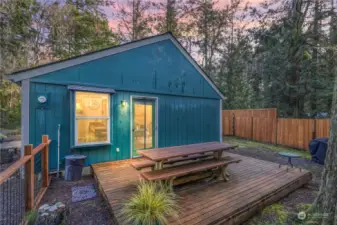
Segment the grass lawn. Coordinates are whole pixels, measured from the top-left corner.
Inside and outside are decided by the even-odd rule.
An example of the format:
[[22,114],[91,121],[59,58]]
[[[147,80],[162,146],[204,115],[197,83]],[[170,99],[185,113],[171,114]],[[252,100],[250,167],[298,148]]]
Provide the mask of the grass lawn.
[[258,142],[244,139],[236,137],[229,136],[225,136],[223,139],[223,142],[227,142],[238,145],[240,149],[241,148],[245,148],[249,147],[251,148],[266,149],[277,152],[289,152],[297,154],[301,156],[302,158],[311,159],[311,157],[310,153],[306,150],[299,150],[282,146],[278,145],[268,144]]

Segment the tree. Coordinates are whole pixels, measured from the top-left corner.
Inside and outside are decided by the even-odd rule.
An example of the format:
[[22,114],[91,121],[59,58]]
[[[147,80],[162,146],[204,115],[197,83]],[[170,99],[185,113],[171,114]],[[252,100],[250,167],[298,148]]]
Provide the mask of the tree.
[[4,79],[2,75],[17,69],[24,68],[30,65],[32,61],[29,57],[31,50],[31,44],[36,31],[33,26],[33,15],[38,11],[39,3],[34,0],[28,0],[24,1],[18,0],[13,0],[9,1],[5,0],[0,2],[0,25],[1,29],[0,36],[0,127],[17,126],[20,124],[20,89],[14,84]]
[[115,7],[116,12],[113,16],[118,20],[118,31],[119,35],[123,41],[132,41],[136,40],[141,39],[152,34],[151,23],[153,20],[152,16],[149,15],[149,11],[151,8],[156,6],[156,4],[146,0],[127,0],[121,4],[117,4]]
[[[321,183],[318,195],[309,211],[310,215],[314,215],[312,219],[318,224],[325,225],[332,225],[336,224],[337,218],[337,166],[337,151],[336,153],[337,145],[337,66],[335,65],[334,71],[335,79],[333,100],[331,112],[330,132],[327,151],[325,161],[324,169],[322,174]],[[334,57],[337,57],[337,49],[335,45]]]
[[331,113],[330,132],[327,151],[325,160],[324,169],[322,173],[321,183],[320,187],[319,192],[313,204],[308,212],[312,215],[311,219],[318,224],[325,225],[335,225],[337,221],[337,153],[337,84],[337,65],[336,61],[337,55],[337,19],[334,9],[333,0],[331,3],[331,23],[330,36],[330,47],[328,47],[329,52],[335,61],[332,71],[334,76],[335,82],[334,80],[333,99]]
[[214,61],[217,53],[219,53],[220,46],[224,36],[224,29],[227,24],[227,10],[222,10],[216,9],[214,1],[208,0],[200,0],[194,1],[192,0],[187,2],[187,6],[190,10],[190,14],[191,26],[193,26],[193,32],[196,34],[194,40],[194,44],[197,48],[198,52],[202,59],[202,66],[208,74],[214,74],[215,70],[215,66]]
[[66,5],[61,5],[56,2],[49,7],[49,13],[48,20],[50,27],[49,40],[53,57],[61,59],[67,58],[85,53],[94,51],[113,46],[119,43],[117,36],[110,30],[106,16],[101,10],[99,1],[90,1],[68,0]]
[[156,19],[157,23],[156,30],[160,33],[171,32],[176,37],[181,37],[183,30],[181,26],[181,22],[180,20],[182,16],[181,13],[181,8],[182,1],[180,0],[179,1],[175,0],[166,0],[166,4],[159,4],[159,8],[158,6],[159,11],[165,11],[164,15],[160,13]]
[[19,125],[20,121],[20,90],[18,86],[7,80],[3,79],[2,75],[18,70],[31,67],[48,62],[52,60],[62,59],[112,46],[119,43],[117,37],[109,28],[107,18],[100,8],[103,5],[109,4],[109,1],[99,0],[69,0],[65,3],[60,4],[56,1],[47,2],[32,0],[5,0],[0,3],[0,24],[1,28],[0,37],[0,112],[1,122],[0,127],[15,126]]

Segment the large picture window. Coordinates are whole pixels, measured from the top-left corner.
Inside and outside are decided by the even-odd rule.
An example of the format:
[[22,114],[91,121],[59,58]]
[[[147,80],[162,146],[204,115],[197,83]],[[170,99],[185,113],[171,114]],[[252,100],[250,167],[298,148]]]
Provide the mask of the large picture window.
[[110,100],[110,95],[105,93],[98,93],[77,91],[75,94],[75,106],[76,110],[75,117],[75,145],[84,145],[106,143],[110,143],[110,108],[109,104]]

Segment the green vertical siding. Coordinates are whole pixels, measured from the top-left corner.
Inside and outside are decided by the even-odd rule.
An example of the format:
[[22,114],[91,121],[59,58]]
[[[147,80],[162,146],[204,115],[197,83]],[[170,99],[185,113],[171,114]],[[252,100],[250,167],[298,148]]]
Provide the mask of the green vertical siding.
[[[219,141],[219,100],[215,99],[207,99],[188,97],[184,97],[169,95],[159,95],[120,91],[111,96],[111,145],[90,147],[72,148],[74,133],[71,124],[75,122],[71,116],[71,93],[66,86],[58,85],[35,83],[31,83],[30,114],[31,121],[30,130],[30,141],[35,145],[41,143],[41,135],[48,134],[52,140],[50,148],[50,168],[53,170],[57,168],[57,125],[61,124],[61,144],[60,148],[62,163],[65,155],[75,153],[87,155],[86,165],[94,163],[115,160],[127,159],[131,157],[130,110],[130,102],[131,96],[145,96],[158,97],[158,147],[164,147],[204,142],[215,141]],[[42,105],[37,102],[37,97],[42,94],[48,96],[48,101],[46,106]],[[120,106],[123,100],[127,101],[127,107]],[[115,148],[120,148],[118,153]]]
[[[213,141],[218,141],[220,137],[219,118],[219,95],[199,72],[170,40],[155,43],[67,68],[32,78],[30,88],[30,141],[35,145],[40,144],[42,134],[48,134],[52,140],[49,157],[51,170],[57,168],[57,126],[61,123],[61,139],[60,146],[61,164],[65,155],[76,153],[87,155],[86,165],[94,163],[115,160],[127,159],[131,157],[130,110],[130,96],[149,96],[158,98],[158,146],[163,147]],[[74,138],[74,100],[71,91],[67,90],[67,85],[75,85],[112,88],[117,91],[111,98],[111,122],[110,126],[111,136],[111,144],[103,146],[73,148]],[[48,102],[44,104],[39,104],[36,99],[40,95],[48,96]],[[129,102],[125,108],[120,105],[123,100]],[[118,153],[115,148],[121,149]]]
[[113,88],[117,90],[132,91],[145,93],[168,94],[172,94],[182,96],[186,96],[208,98],[220,99],[219,95],[199,72],[170,40],[166,40],[137,48],[114,55],[109,56],[82,64],[63,69],[33,78],[32,80],[40,82],[64,84],[65,85],[74,84]]

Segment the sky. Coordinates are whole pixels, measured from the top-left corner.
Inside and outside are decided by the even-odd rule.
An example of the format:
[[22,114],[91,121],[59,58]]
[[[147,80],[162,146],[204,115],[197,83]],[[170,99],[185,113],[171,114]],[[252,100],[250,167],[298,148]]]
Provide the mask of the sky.
[[[116,9],[115,10],[113,6],[108,6],[110,7],[105,7],[103,8],[107,16],[109,21],[109,25],[114,31],[117,29],[118,21],[114,18],[113,17],[113,13],[114,13]],[[243,8],[246,4],[248,2],[250,6],[255,6],[264,1],[262,0],[248,0],[244,2],[243,2],[242,6]],[[230,0],[217,0],[217,7],[222,8],[226,7],[229,3],[230,5]],[[115,0],[117,6],[118,5],[126,6],[127,0]],[[150,1],[156,2],[160,2],[164,3],[167,1],[165,0],[152,0]],[[254,24],[250,24],[249,27],[254,26]]]

